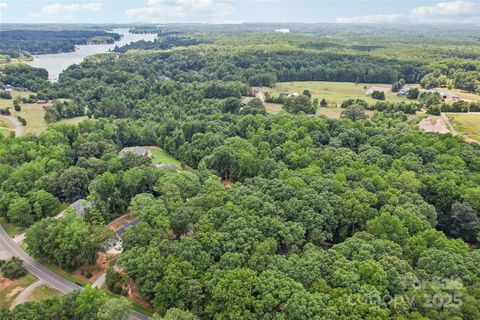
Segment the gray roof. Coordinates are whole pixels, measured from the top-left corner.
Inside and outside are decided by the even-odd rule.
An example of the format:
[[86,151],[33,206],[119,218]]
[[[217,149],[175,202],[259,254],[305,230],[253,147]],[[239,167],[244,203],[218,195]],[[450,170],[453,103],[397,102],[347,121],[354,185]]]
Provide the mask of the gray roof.
[[71,204],[69,207],[74,209],[75,212],[78,217],[79,217],[83,216],[86,208],[90,208],[91,207],[93,203],[91,201],[87,201],[84,199],[79,199]]
[[125,232],[128,227],[132,226],[132,227],[139,223],[139,218],[136,218],[130,221],[124,222],[120,228],[116,231],[115,230],[115,235],[118,236],[122,236]]
[[133,147],[127,147],[121,150],[119,154],[122,155],[123,155],[128,152],[130,152],[140,156],[145,156],[150,157],[151,155],[151,151],[143,147],[137,146]]

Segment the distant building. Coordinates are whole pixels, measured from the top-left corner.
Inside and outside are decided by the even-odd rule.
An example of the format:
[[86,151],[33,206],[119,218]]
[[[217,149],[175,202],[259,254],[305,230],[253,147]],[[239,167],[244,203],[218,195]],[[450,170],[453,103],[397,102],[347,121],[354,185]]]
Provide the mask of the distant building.
[[408,94],[410,90],[410,88],[404,88],[400,89],[397,93],[398,96],[404,96]]
[[123,149],[119,152],[119,155],[124,155],[128,152],[135,154],[139,156],[151,157],[152,155],[151,151],[143,147],[137,146],[133,147],[127,147]]
[[424,92],[429,93],[438,93],[444,101],[445,100],[448,100],[457,101],[461,99],[457,96],[456,96],[449,92],[444,92],[439,90],[433,89],[429,89]]
[[3,89],[6,91],[11,91],[15,88],[13,86],[9,84],[5,84],[4,86],[3,84]]
[[295,92],[293,93],[288,95],[289,98],[299,97],[301,95],[299,93]]
[[49,100],[37,100],[37,102],[35,103],[40,104],[45,104],[49,103]]
[[290,33],[290,29],[286,28],[282,28],[284,29],[276,29],[273,31],[280,33]]

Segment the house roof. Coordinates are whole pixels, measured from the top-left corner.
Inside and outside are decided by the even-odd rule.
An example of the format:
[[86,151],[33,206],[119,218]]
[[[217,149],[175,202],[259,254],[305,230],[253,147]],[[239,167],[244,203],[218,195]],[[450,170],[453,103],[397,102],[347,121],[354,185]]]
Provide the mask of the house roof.
[[136,218],[130,221],[124,222],[121,227],[117,230],[115,231],[115,235],[118,236],[122,236],[125,232],[128,227],[132,226],[132,227],[138,224],[140,220],[138,219],[140,218]]
[[150,157],[151,155],[151,151],[143,147],[137,146],[133,147],[127,147],[123,149],[119,152],[120,155],[124,155],[125,153],[130,152],[140,156],[146,156]]
[[73,208],[77,216],[80,217],[84,215],[85,211],[86,208],[90,208],[91,207],[93,203],[91,201],[87,201],[84,199],[79,199],[71,204],[69,207]]

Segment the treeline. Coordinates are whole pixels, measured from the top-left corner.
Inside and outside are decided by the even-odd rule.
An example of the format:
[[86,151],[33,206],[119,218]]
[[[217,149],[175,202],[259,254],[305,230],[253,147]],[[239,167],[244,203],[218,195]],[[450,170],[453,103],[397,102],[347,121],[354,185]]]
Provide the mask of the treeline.
[[116,47],[115,50],[117,52],[126,52],[129,50],[164,50],[169,49],[173,47],[187,47],[207,42],[201,40],[187,37],[175,36],[168,36],[166,37],[159,37],[153,41],[148,41],[142,40],[125,45],[121,47]]
[[372,83],[392,83],[402,78],[411,83],[418,82],[422,75],[414,63],[410,63],[369,57],[344,54],[315,52],[297,50],[285,51],[271,51],[251,50],[243,52],[230,51],[226,53],[204,52],[194,49],[185,49],[176,51],[145,55],[140,60],[134,55],[120,55],[118,63],[106,65],[109,63],[92,65],[84,64],[81,69],[71,68],[63,74],[68,78],[78,78],[96,72],[114,74],[112,68],[120,72],[130,72],[135,69],[139,70],[139,74],[146,78],[162,75],[176,81],[189,82],[218,80],[229,81],[240,81],[253,86],[273,86],[276,81],[304,81],[308,80],[341,81]]
[[364,100],[360,99],[348,99],[339,106],[342,108],[347,108],[355,104],[360,106],[367,110],[372,110],[382,112],[386,111],[389,112],[402,112],[408,114],[416,114],[416,111],[420,110],[421,106],[420,104],[411,102],[396,102],[378,101],[372,104],[370,104]]
[[98,43],[112,43],[120,39],[122,35],[105,31],[81,30],[67,30],[57,31],[35,30],[9,30],[5,31],[0,31],[0,37],[2,40],[0,43],[0,52],[16,58],[20,52],[27,52],[33,54],[43,54],[75,51],[75,45],[87,44],[91,41]]
[[86,107],[82,104],[77,102],[71,101],[55,101],[50,105],[44,106],[45,112],[44,118],[47,123],[51,123],[67,118],[71,118],[75,117],[84,116]]
[[472,112],[480,112],[480,102],[476,101],[471,101],[459,100],[452,103],[445,102],[442,98],[439,93],[424,93],[420,98],[419,103],[420,107],[425,108],[429,114],[439,115],[443,112],[457,112],[461,113]]
[[3,66],[0,70],[0,83],[7,84],[17,87],[25,88],[32,91],[39,91],[50,92],[50,84],[47,79],[48,79],[48,74],[47,70],[40,68],[35,68],[30,66],[26,64],[16,64],[12,65],[7,65]]
[[160,33],[160,29],[156,26],[138,26],[128,30],[130,31],[128,32],[135,34],[151,34],[156,33],[154,34]]

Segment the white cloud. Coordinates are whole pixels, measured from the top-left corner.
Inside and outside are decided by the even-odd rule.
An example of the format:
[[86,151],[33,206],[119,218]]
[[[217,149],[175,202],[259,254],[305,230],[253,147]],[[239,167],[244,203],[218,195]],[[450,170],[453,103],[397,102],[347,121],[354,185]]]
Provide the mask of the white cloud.
[[9,8],[9,4],[4,2],[0,2],[0,9],[5,9]]
[[148,7],[133,8],[126,10],[126,14],[129,19],[136,21],[142,21],[155,23],[170,22],[218,22],[234,12],[235,8],[232,1],[228,0],[148,0]]
[[90,2],[92,3],[80,4],[74,3],[70,4],[66,4],[56,3],[43,7],[41,11],[44,14],[52,16],[53,15],[66,14],[70,14],[82,10],[95,11],[99,11],[103,9],[103,4],[99,2]]
[[457,0],[459,1],[441,2],[432,6],[422,6],[412,9],[410,17],[415,22],[423,22],[427,23],[442,22],[460,22],[467,21],[470,17],[480,16],[480,4],[470,1]]
[[345,17],[337,18],[335,22],[342,23],[404,23],[408,22],[415,23],[471,23],[480,21],[480,4],[472,1],[458,0],[441,2],[431,6],[420,6],[412,9],[409,14],[388,14]]
[[445,2],[441,2],[433,6],[423,6],[412,9],[411,16],[415,18],[426,18],[441,16],[465,16],[474,15],[478,13],[480,9],[480,5],[473,2],[460,0],[460,1]]
[[341,17],[336,19],[337,24],[338,23],[355,23],[374,24],[389,23],[393,23],[400,22],[401,18],[403,18],[403,14],[384,14],[382,15],[369,15],[363,16],[345,17]]

